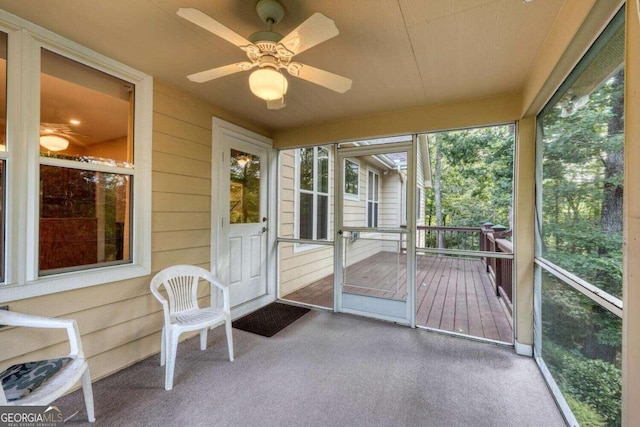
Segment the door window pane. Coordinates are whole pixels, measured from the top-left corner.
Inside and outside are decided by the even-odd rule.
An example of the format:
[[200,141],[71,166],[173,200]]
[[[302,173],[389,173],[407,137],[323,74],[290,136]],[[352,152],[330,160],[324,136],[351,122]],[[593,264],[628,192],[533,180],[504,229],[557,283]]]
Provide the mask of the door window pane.
[[261,165],[259,156],[231,149],[230,160],[230,224],[252,223],[256,223],[260,222],[260,171]]

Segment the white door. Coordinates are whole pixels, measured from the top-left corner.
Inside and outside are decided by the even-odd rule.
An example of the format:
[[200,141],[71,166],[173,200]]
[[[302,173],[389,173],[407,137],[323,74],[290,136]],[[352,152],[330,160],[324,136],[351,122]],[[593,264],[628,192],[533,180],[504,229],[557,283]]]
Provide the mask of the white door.
[[219,191],[213,191],[213,204],[217,206],[218,228],[217,237],[217,250],[212,251],[217,274],[230,286],[231,307],[236,307],[264,296],[268,294],[267,276],[268,208],[267,192],[268,188],[268,149],[261,141],[252,139],[250,135],[222,129],[213,137],[221,139],[214,146],[214,150],[221,150],[221,153],[213,153],[219,167]]

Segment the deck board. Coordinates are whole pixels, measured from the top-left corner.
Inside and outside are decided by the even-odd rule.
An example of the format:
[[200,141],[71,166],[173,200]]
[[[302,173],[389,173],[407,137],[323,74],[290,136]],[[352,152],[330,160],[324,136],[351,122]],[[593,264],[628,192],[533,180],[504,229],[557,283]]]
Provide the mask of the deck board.
[[[484,265],[477,259],[429,255],[418,255],[417,260],[416,324],[423,326],[511,343],[513,334],[511,322],[494,290]],[[347,268],[347,282],[358,286],[346,286],[343,291],[386,298],[406,300],[406,256],[401,254],[399,271],[395,266],[399,255],[387,252],[380,252]],[[325,307],[333,308],[333,275],[329,275],[303,288],[284,296],[285,299]]]
[[[469,321],[469,325],[468,334],[475,336],[484,336],[482,327],[480,309],[477,301],[478,297],[475,284],[475,272],[473,268],[465,270],[465,283],[467,294],[468,295],[466,308]],[[480,268],[484,268],[481,264]]]

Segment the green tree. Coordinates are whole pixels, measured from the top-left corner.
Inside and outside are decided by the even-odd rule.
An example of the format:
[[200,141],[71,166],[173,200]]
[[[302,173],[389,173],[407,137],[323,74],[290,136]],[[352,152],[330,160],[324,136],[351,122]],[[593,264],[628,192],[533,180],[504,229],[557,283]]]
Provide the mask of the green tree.
[[[617,57],[615,51],[606,51],[610,47],[619,49],[619,42],[605,48],[604,63],[597,56],[584,72],[585,78],[579,76],[554,107],[545,112],[539,123],[543,148],[542,205],[542,256],[591,284],[618,298],[622,295],[622,261],[623,139],[624,78],[622,66],[608,68]],[[542,311],[543,357],[560,388],[564,393],[581,425],[600,425],[615,426],[620,424],[620,380],[621,320],[607,310],[553,277],[543,278]],[[610,40],[623,42],[623,27]],[[598,84],[597,76],[604,80]]]
[[[443,132],[429,135],[429,149],[433,164],[434,178],[434,188],[428,192],[425,201],[427,225],[470,226],[476,227],[487,221],[509,225],[512,201],[514,127],[510,125],[498,126]],[[442,219],[438,221],[438,205],[440,205]]]

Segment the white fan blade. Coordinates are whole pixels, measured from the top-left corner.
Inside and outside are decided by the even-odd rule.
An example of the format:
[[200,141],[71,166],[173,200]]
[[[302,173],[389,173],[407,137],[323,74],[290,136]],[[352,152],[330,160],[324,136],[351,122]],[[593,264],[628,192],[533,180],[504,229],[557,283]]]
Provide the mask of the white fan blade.
[[191,81],[198,83],[202,83],[238,72],[247,70],[253,67],[255,65],[248,62],[242,62],[228,65],[207,70],[186,76]]
[[242,47],[253,44],[251,42],[219,22],[197,9],[193,8],[179,8],[177,14],[181,17],[203,28],[220,37],[237,46]]
[[288,69],[289,73],[292,75],[340,93],[344,93],[350,89],[352,85],[352,80],[342,76],[304,64],[295,63],[291,63]]
[[286,104],[284,98],[285,97],[278,99],[265,102],[267,103],[267,108],[270,110],[278,110],[286,106]]
[[336,36],[340,33],[333,20],[320,13],[315,13],[284,37],[280,42],[288,50],[294,54],[298,54],[327,40]]

